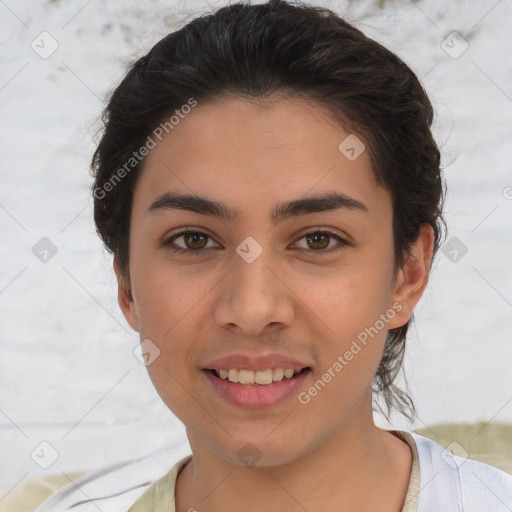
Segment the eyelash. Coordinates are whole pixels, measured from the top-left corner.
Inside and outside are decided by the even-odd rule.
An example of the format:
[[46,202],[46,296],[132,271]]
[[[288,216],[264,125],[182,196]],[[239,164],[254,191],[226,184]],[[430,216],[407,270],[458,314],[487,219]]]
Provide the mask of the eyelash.
[[[312,236],[318,234],[325,234],[338,240],[339,244],[337,247],[326,250],[324,249],[315,250],[311,249],[299,249],[301,250],[309,252],[315,255],[315,256],[323,254],[331,254],[345,248],[345,247],[350,245],[350,243],[331,231],[323,229],[316,229],[316,230],[305,233],[296,240],[300,240],[308,236]],[[209,240],[213,240],[211,236],[203,232],[195,230],[185,230],[175,234],[170,238],[162,242],[162,246],[166,246],[175,253],[186,254],[191,256],[199,254],[207,249],[196,249],[198,250],[180,248],[172,245],[173,241],[176,239],[189,234],[198,234],[206,236]]]

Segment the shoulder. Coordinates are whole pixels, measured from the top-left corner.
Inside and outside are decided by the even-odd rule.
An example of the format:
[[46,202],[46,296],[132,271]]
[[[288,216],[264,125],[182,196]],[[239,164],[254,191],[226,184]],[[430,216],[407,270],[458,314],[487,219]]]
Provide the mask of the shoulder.
[[162,477],[188,452],[181,447],[167,448],[143,458],[123,462],[94,471],[90,471],[71,481],[52,495],[36,508],[33,512],[58,512],[70,510],[74,512],[82,512],[97,511],[99,507],[110,512],[126,512],[144,493],[151,486]]
[[30,478],[7,493],[0,501],[0,512],[21,512],[32,511],[49,497],[54,494],[72,480],[76,480],[87,471],[81,471],[72,473],[47,475],[41,474]]
[[453,454],[434,441],[416,433],[411,433],[417,447],[420,477],[420,488],[418,498],[418,512],[429,512],[433,510],[448,510],[470,512],[500,512],[510,511],[512,506],[512,476],[504,471],[488,464]]

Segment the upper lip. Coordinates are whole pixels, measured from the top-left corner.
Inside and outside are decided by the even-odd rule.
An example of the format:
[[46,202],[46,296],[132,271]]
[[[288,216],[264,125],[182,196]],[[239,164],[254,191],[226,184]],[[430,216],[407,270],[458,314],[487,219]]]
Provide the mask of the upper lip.
[[254,371],[277,368],[292,369],[299,371],[311,365],[307,364],[276,353],[271,353],[266,355],[252,356],[244,354],[234,354],[218,358],[210,361],[205,365],[204,369],[229,369],[250,370]]

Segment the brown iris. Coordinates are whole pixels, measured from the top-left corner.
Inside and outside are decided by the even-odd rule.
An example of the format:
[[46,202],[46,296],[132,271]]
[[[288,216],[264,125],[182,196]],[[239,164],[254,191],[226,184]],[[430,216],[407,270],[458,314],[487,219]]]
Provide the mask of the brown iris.
[[[183,235],[183,238],[186,246],[190,249],[201,249],[205,247],[207,243],[208,236],[204,234],[191,232],[192,233],[187,233]],[[194,244],[199,244],[199,246]],[[189,244],[190,241],[190,246]]]
[[[313,246],[310,248],[315,249],[325,249],[329,244],[330,239],[330,235],[323,233],[313,233],[315,234],[308,235],[306,238],[308,244],[319,244],[320,246],[315,247]],[[323,239],[323,242],[320,240]]]

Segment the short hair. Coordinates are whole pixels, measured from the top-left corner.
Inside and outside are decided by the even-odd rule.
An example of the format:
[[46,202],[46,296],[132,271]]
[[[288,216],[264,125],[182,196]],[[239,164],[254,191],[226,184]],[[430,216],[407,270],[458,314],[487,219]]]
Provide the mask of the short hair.
[[[168,34],[131,65],[124,78],[111,94],[102,116],[103,131],[92,160],[94,218],[98,232],[108,250],[117,256],[123,275],[129,280],[129,231],[133,194],[144,160],[137,151],[146,144],[155,128],[166,122],[175,111],[195,101],[200,104],[227,97],[233,97],[255,102],[283,98],[301,98],[314,101],[323,106],[339,120],[341,126],[365,140],[376,182],[388,190],[392,198],[395,271],[401,267],[423,224],[430,224],[434,233],[434,256],[438,250],[445,221],[442,215],[445,185],[440,166],[440,153],[431,131],[433,108],[424,89],[414,73],[400,58],[329,9],[291,1],[271,0],[264,4],[254,5],[235,3],[194,19],[178,30]],[[388,331],[384,352],[372,384],[374,396],[383,396],[386,411],[374,403],[388,417],[394,407],[411,421],[416,413],[413,401],[397,382],[404,355],[407,330],[414,316],[405,325]]]

